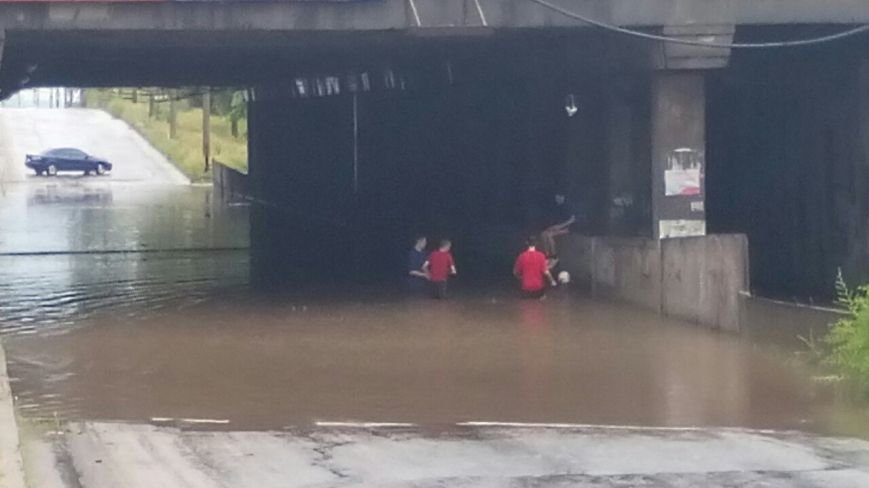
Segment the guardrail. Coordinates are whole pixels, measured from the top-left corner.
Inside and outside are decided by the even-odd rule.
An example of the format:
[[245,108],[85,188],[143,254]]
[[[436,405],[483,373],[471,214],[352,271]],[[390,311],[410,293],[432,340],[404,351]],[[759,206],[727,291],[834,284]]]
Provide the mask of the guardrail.
[[217,160],[213,160],[212,173],[212,178],[214,186],[220,196],[225,198],[234,196],[239,197],[248,197],[250,194],[248,175],[226,165]]

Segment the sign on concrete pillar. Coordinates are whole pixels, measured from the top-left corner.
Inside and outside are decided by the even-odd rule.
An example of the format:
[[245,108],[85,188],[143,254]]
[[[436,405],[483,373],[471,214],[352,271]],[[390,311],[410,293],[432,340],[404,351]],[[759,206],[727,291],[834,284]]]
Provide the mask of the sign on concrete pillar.
[[660,239],[699,236],[706,235],[705,200],[705,93],[704,76],[701,72],[685,71],[660,71],[653,74],[652,87],[652,212],[655,236]]

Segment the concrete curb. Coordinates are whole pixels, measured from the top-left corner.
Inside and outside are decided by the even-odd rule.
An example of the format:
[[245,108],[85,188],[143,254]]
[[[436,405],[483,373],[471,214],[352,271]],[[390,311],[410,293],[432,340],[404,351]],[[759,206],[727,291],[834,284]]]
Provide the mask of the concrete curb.
[[24,471],[20,448],[19,434],[14,410],[12,394],[7,373],[5,352],[0,341],[0,488],[25,488]]

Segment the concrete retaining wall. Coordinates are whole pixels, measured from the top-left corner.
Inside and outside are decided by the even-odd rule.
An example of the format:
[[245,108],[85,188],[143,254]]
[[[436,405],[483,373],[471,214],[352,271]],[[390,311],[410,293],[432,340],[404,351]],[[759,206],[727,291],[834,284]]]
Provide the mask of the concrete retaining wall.
[[591,291],[593,295],[621,300],[655,310],[663,314],[715,328],[737,331],[740,327],[740,292],[748,289],[748,258],[747,241],[744,235],[720,235],[659,241],[639,238],[632,239],[570,235],[564,238],[560,245],[563,266],[573,277],[578,286]]
[[212,175],[214,186],[221,196],[246,196],[250,195],[250,185],[248,175],[240,172],[221,163],[213,160]]

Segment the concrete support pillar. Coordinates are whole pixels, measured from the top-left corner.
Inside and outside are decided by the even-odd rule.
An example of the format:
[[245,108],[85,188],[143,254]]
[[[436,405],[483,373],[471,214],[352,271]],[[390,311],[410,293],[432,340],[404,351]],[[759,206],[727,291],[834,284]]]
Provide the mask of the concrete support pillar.
[[702,71],[658,71],[653,74],[651,86],[652,194],[652,209],[653,233],[656,238],[673,238],[706,235],[705,208],[705,80]]
[[[250,197],[254,199],[261,198],[262,191],[261,158],[258,143],[260,135],[258,118],[259,114],[257,103],[255,102],[256,90],[251,88],[247,103],[247,117],[248,137],[247,141],[248,159],[248,180]],[[262,245],[258,240],[258,235],[265,226],[262,224],[264,212],[258,204],[250,206],[249,229],[251,262],[250,260],[251,283],[257,285],[268,280],[261,278],[262,257],[263,250],[257,247]]]

